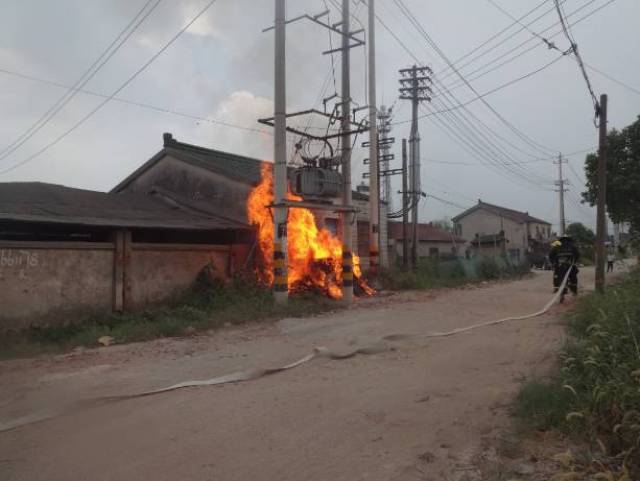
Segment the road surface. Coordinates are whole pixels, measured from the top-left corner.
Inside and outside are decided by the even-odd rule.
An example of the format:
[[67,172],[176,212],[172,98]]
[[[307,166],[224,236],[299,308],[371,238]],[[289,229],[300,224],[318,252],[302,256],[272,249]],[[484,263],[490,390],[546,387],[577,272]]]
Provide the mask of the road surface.
[[[418,342],[397,343],[392,351],[339,361],[318,359],[292,370],[240,384],[193,388],[113,403],[86,406],[55,418],[0,434],[0,479],[8,481],[205,480],[349,481],[360,480],[481,480],[479,469],[509,425],[508,406],[523,379],[546,373],[564,339],[559,313],[568,307],[559,305],[541,317],[477,330],[451,337]],[[0,422],[45,410],[55,411],[92,397],[131,393],[193,379],[203,379],[251,367],[280,365],[302,357],[318,344],[345,351],[391,333],[419,333],[448,330],[494,319],[537,311],[550,299],[550,272],[539,272],[523,280],[432,292],[411,292],[359,302],[352,308],[307,319],[286,319],[274,324],[230,328],[194,338],[164,340],[75,352],[67,355],[0,362]],[[584,269],[582,279],[592,278],[591,269]]]

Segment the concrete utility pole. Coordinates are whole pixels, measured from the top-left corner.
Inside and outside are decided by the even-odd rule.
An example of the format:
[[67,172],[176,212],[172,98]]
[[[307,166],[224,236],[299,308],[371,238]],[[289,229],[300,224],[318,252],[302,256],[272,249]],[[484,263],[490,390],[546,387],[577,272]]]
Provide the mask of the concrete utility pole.
[[[352,208],[351,163],[351,137],[350,114],[351,109],[350,72],[350,47],[349,43],[350,27],[350,0],[343,0],[342,7],[342,42],[341,46],[342,101],[341,119],[342,141],[342,154],[341,161],[343,181],[343,202],[345,209]],[[352,229],[353,211],[345,210],[341,213],[342,239],[342,267],[343,279],[342,294],[345,301],[353,301],[353,257],[352,248],[353,240]]]
[[565,162],[562,157],[560,153],[557,161],[558,167],[558,172],[559,178],[556,184],[558,186],[559,198],[559,232],[560,236],[564,236],[566,230],[565,207],[564,203],[565,181],[563,178],[562,164]]
[[274,123],[274,204],[278,207],[274,207],[274,251],[273,255],[274,293],[276,302],[285,303],[288,298],[287,213],[287,209],[283,204],[286,199],[287,188],[286,141],[286,58],[285,54],[286,38],[285,0],[275,0],[275,62]]
[[408,264],[408,208],[409,204],[408,197],[408,186],[407,177],[408,173],[407,164],[407,142],[405,138],[402,142],[402,215],[403,240],[402,253],[402,261],[403,269],[407,270]]
[[418,107],[421,101],[431,101],[429,94],[431,90],[430,86],[432,70],[428,67],[419,67],[415,65],[410,68],[400,70],[400,99],[412,100],[412,117],[411,132],[409,141],[410,147],[410,182],[411,186],[412,230],[411,259],[413,269],[417,268],[418,250],[418,207],[421,195],[420,168],[420,140],[418,122]]
[[[378,131],[380,139],[379,146],[379,160],[381,170],[389,170],[390,166],[389,161],[393,158],[393,154],[390,154],[390,150],[394,140],[388,137],[391,130],[390,121],[392,112],[391,108],[387,109],[384,105],[380,107],[378,115]],[[389,176],[385,176],[382,191],[382,200],[386,202],[388,212],[393,212],[391,190],[391,179]]]
[[375,46],[375,0],[369,0],[368,25],[368,34],[369,44],[368,48],[369,78],[369,162],[370,179],[369,200],[369,267],[372,274],[377,274],[380,261],[379,254],[380,193],[379,182],[379,170],[377,116],[376,81]]
[[607,164],[606,155],[607,115],[607,104],[608,98],[606,94],[602,94],[600,98],[599,109],[599,138],[598,161],[598,186],[597,209],[596,251],[596,260],[595,283],[596,291],[600,293],[604,293],[605,281],[605,252],[606,230],[606,168]]

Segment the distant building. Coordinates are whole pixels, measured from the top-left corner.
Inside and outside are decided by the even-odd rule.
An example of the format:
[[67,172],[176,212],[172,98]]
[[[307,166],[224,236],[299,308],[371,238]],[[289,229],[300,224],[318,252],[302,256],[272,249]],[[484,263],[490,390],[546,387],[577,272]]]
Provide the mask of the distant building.
[[[422,223],[418,225],[418,258],[424,258],[428,257],[435,258],[442,258],[463,256],[465,252],[465,248],[466,240],[458,236],[453,233],[434,226],[430,223]],[[403,253],[403,227],[402,222],[389,222],[388,226],[389,230],[389,248],[396,259],[401,260]],[[408,236],[409,254],[411,247],[411,223],[408,226]]]
[[527,212],[523,212],[487,203],[479,200],[477,204],[452,219],[454,223],[454,233],[470,241],[470,250],[477,255],[505,255],[515,261],[524,261],[527,254],[547,249],[549,240],[551,236],[551,223],[532,216]]

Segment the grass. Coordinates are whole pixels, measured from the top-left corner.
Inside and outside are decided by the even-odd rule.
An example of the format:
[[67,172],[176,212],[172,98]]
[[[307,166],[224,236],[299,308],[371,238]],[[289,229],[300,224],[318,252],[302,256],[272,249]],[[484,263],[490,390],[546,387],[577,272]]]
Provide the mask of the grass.
[[31,356],[39,354],[64,352],[76,347],[96,347],[101,336],[112,336],[117,343],[127,343],[165,337],[176,337],[217,328],[227,325],[237,325],[249,322],[274,320],[282,317],[310,315],[335,309],[340,306],[335,301],[316,295],[293,295],[286,305],[275,304],[271,290],[246,278],[236,278],[229,285],[201,282],[182,298],[164,306],[140,312],[84,317],[65,325],[29,329],[0,335],[0,359],[6,359]]
[[636,270],[617,284],[609,286],[604,295],[592,294],[579,300],[576,309],[568,315],[568,330],[572,338],[561,350],[559,371],[548,381],[530,381],[522,387],[514,406],[514,414],[524,424],[539,429],[558,429],[583,439],[608,454],[609,464],[614,463],[620,473],[628,470],[633,479],[640,479],[640,270]]
[[404,271],[398,269],[384,271],[379,276],[379,280],[383,288],[393,290],[420,289],[427,289],[455,287],[473,282],[518,277],[530,272],[528,265],[512,264],[501,258],[482,257],[475,259],[457,259],[441,261],[434,259],[421,259],[416,270]]

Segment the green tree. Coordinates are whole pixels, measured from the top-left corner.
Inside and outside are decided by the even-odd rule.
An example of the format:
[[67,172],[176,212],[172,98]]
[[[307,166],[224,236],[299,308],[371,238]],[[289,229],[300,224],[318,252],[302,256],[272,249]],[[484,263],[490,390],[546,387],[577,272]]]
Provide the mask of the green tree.
[[448,218],[441,218],[443,219],[436,220],[432,222],[432,225],[437,228],[444,230],[448,232],[453,232],[453,226],[451,222]]
[[568,225],[566,229],[566,234],[572,237],[574,241],[580,244],[586,245],[590,244],[594,244],[595,240],[595,233],[591,229],[587,227],[583,224],[579,222],[575,222]]
[[[607,162],[607,183],[606,200],[607,212],[614,223],[628,222],[631,226],[631,232],[636,242],[640,242],[640,115],[634,123],[621,130],[613,129],[607,136],[606,154]],[[587,190],[582,194],[585,201],[594,206],[597,201],[598,192],[597,171],[597,165],[598,159],[596,154],[590,154],[586,156],[585,169],[587,181],[586,186]]]
[[583,258],[593,260],[594,255],[595,233],[589,228],[579,222],[568,224],[565,233],[572,237],[580,250]]

